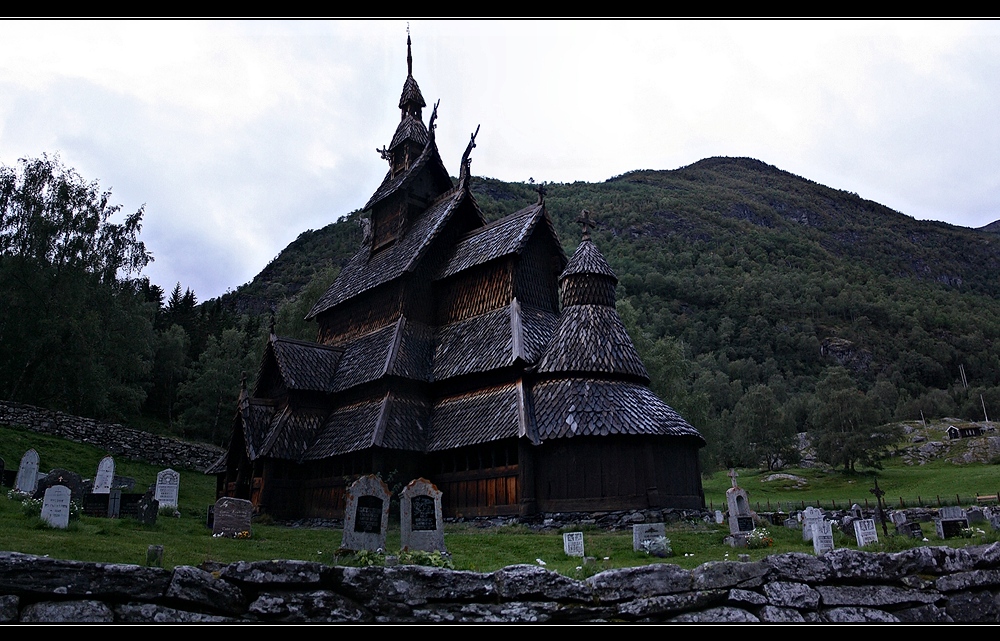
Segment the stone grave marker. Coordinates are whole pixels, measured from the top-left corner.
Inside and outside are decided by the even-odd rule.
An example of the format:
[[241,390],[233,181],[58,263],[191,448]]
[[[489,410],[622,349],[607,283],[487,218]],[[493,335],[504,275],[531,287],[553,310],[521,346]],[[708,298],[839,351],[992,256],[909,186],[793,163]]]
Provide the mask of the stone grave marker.
[[206,525],[208,529],[213,529],[214,525],[214,511],[216,505],[212,504],[207,507]]
[[665,523],[652,523],[648,524],[633,524],[633,551],[645,551],[644,544],[656,538],[665,536]]
[[968,518],[964,509],[958,506],[947,506],[939,509],[938,518],[934,519],[937,536],[942,539],[959,537],[962,529],[970,528]]
[[179,481],[179,473],[169,468],[158,473],[155,488],[155,497],[161,507],[176,507],[178,503]]
[[83,496],[82,510],[84,515],[92,517],[106,517],[109,509],[108,501],[110,494],[100,494],[88,493]]
[[583,532],[571,532],[563,534],[564,551],[567,556],[585,557],[584,548]]
[[812,540],[815,554],[822,555],[834,549],[832,526],[831,521],[822,520],[812,525]]
[[47,522],[51,527],[64,529],[68,526],[70,511],[71,492],[68,487],[60,485],[52,485],[45,490],[41,512],[41,518]]
[[[155,524],[159,513],[159,502],[155,497],[153,493],[148,492],[145,494],[139,495],[137,500],[133,503],[135,512],[135,518],[141,523],[148,525]],[[128,496],[137,496],[133,494]]]
[[213,513],[213,536],[229,538],[249,538],[251,534],[251,523],[253,512],[253,504],[250,500],[227,497],[223,497],[216,501]]
[[107,518],[118,518],[120,514],[121,499],[122,495],[122,490],[118,488],[112,488],[108,494],[108,501]]
[[785,528],[792,529],[799,529],[800,525],[798,519],[794,517],[789,517],[784,520],[783,525]]
[[37,488],[39,464],[39,457],[37,453],[34,449],[29,449],[22,457],[19,467],[15,483],[15,490],[32,496]]
[[401,545],[402,549],[446,552],[444,539],[443,520],[441,500],[442,493],[434,484],[422,477],[410,482],[400,493],[400,527]]
[[748,493],[737,485],[736,479],[738,475],[734,469],[730,469],[729,475],[731,479],[732,487],[728,489],[726,493],[729,516],[730,533],[734,535],[739,534],[747,534],[754,529],[753,517],[749,507]]
[[864,517],[862,507],[856,503],[851,506],[850,510],[850,514],[856,519],[863,519]]
[[348,550],[356,551],[365,550],[371,551],[384,550],[388,523],[388,512],[391,493],[383,481],[375,475],[366,475],[357,479],[347,490],[342,547]]
[[802,525],[803,541],[811,541],[813,536],[812,529],[814,525],[824,522],[824,515],[821,509],[813,507],[807,507],[803,512],[803,521]]
[[38,499],[43,498],[45,490],[49,487],[56,485],[62,485],[68,487],[71,492],[71,500],[75,501],[82,505],[85,495],[87,494],[84,481],[81,475],[66,469],[60,468],[56,468],[40,478],[37,483],[34,498]]
[[147,567],[162,567],[163,563],[163,559],[164,545],[149,545],[147,549],[146,564]]
[[1000,531],[1000,515],[992,514],[989,519],[990,527],[995,531]]
[[878,543],[878,538],[874,519],[854,519],[853,524],[858,547],[863,547],[871,543]]
[[724,515],[722,511],[720,510],[715,510],[715,520],[716,524],[723,524],[724,522]]
[[986,522],[987,519],[982,508],[976,506],[968,508],[966,515],[970,524]]
[[100,462],[94,479],[92,493],[97,494],[106,494],[110,492],[114,478],[115,466],[114,459],[110,456],[105,456]]

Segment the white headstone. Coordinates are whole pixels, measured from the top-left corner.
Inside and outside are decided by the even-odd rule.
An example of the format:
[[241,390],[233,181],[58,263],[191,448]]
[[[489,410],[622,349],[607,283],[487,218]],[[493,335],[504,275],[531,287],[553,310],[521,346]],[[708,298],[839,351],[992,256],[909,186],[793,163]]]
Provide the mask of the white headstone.
[[633,551],[644,551],[644,543],[656,538],[665,536],[665,523],[653,523],[649,524],[633,524]]
[[92,493],[97,494],[109,494],[114,477],[115,469],[114,459],[110,456],[106,456],[100,461],[94,481]]
[[34,449],[29,449],[22,457],[15,483],[15,489],[19,492],[25,493],[30,495],[34,493],[37,487],[39,476],[39,457],[37,453]]
[[803,537],[803,541],[811,541],[813,536],[813,526],[820,523],[824,522],[824,514],[821,509],[813,507],[807,507],[803,512],[803,524],[802,529]]
[[563,533],[564,551],[567,556],[574,556],[581,557],[585,556],[584,551],[584,547],[583,532]]
[[154,497],[158,502],[160,507],[176,507],[178,503],[179,481],[179,473],[171,469],[167,469],[158,473],[155,490]]
[[716,524],[720,524],[724,523],[724,515],[722,511],[720,510],[715,510],[715,518]]
[[71,491],[68,487],[60,485],[53,485],[46,489],[43,499],[43,504],[41,510],[41,518],[47,522],[50,526],[63,529],[68,526],[70,510]]
[[856,519],[853,523],[858,546],[863,547],[871,543],[877,543],[878,539],[876,527],[874,519]]
[[834,549],[832,526],[830,521],[823,520],[812,525],[812,539],[814,547],[814,551],[817,555],[821,555]]

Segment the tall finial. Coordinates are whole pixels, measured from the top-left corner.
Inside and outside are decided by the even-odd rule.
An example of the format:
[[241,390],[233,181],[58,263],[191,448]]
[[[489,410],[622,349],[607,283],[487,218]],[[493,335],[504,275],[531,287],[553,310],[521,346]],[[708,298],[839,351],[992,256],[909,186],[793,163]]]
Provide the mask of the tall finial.
[[428,127],[428,132],[432,138],[433,137],[436,126],[437,111],[440,101],[440,100],[436,101],[433,107],[431,116],[429,120]]
[[411,43],[409,23],[407,23],[407,58],[408,76],[412,76],[412,64]]
[[467,182],[471,171],[471,151],[476,147],[475,140],[478,134],[480,126],[478,124],[475,132],[471,134],[469,143],[463,155],[460,170],[460,183],[468,186]]
[[538,200],[537,204],[540,205],[544,204],[544,197],[546,192],[545,188],[543,184],[539,183],[535,190],[538,194]]
[[592,218],[589,210],[584,209],[576,222],[580,223],[583,229],[582,240],[586,241],[590,241],[590,228],[596,227]]

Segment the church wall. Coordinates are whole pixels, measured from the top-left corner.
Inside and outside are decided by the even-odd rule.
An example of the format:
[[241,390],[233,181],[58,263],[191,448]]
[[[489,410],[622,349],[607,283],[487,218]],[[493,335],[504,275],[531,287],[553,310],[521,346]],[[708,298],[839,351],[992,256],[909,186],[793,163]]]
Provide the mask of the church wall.
[[509,260],[496,260],[467,270],[437,283],[437,311],[436,318],[438,324],[448,324],[469,318],[510,304],[513,294],[511,274],[511,265]]
[[678,440],[622,436],[563,438],[547,442],[536,449],[534,474],[538,509],[545,512],[639,509],[662,507],[703,507],[699,476],[690,476],[691,467],[697,473],[697,448],[683,448],[669,442]]
[[366,293],[321,314],[317,320],[319,325],[317,342],[328,345],[338,345],[397,321],[402,309],[402,292],[399,281]]
[[562,268],[562,264],[558,257],[558,250],[553,246],[553,242],[542,232],[544,225],[539,223],[517,262],[514,287],[515,295],[522,304],[558,313],[558,294],[556,286],[557,278]]

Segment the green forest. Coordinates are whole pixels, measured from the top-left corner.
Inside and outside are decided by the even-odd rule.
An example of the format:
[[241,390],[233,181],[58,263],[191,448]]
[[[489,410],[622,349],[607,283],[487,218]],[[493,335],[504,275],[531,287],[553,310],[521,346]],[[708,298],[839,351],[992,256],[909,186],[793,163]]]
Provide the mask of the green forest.
[[[709,158],[672,171],[637,170],[599,183],[508,183],[486,178],[473,179],[474,196],[489,220],[509,214],[537,200],[539,187],[567,257],[582,237],[577,218],[587,208],[597,222],[592,238],[618,276],[618,309],[650,373],[653,390],[706,436],[703,464],[707,472],[725,466],[772,468],[795,461],[797,433],[809,431],[819,458],[844,471],[872,465],[900,438],[893,421],[956,417],[980,422],[1000,408],[1000,234],[915,219],[845,191],[832,189],[750,158]],[[242,377],[252,386],[270,324],[279,335],[314,340],[316,329],[302,318],[359,246],[361,211],[349,212],[322,229],[304,231],[251,281],[217,299],[202,301],[181,282],[162,288],[141,275],[151,256],[140,239],[142,209],[123,218],[108,193],[51,157],[0,169],[0,398],[129,424],[153,431],[221,444],[226,442]]]

